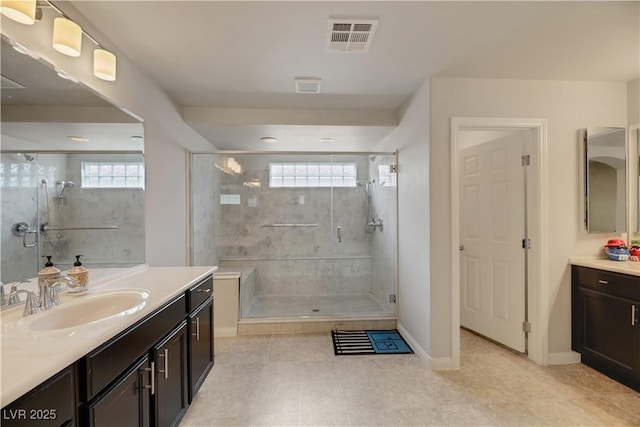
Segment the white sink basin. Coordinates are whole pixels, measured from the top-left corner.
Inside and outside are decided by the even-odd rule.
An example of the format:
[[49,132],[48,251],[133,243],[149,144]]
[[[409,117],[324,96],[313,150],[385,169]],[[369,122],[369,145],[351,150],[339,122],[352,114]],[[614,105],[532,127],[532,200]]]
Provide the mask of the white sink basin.
[[104,320],[133,314],[143,308],[149,295],[148,291],[141,289],[116,289],[112,290],[93,291],[81,296],[70,297],[60,305],[43,312],[20,319],[22,326],[33,331],[47,331],[64,329],[92,324]]

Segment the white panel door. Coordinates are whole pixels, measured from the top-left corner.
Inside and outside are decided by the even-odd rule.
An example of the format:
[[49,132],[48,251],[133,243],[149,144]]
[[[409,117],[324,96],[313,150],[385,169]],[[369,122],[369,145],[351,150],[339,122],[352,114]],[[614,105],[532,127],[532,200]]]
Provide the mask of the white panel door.
[[525,318],[525,282],[524,251],[521,241],[525,235],[525,185],[522,161],[525,146],[518,134],[466,148],[459,152],[460,178],[460,220],[461,248],[460,257],[461,325],[518,351],[525,352],[525,335],[521,325]]

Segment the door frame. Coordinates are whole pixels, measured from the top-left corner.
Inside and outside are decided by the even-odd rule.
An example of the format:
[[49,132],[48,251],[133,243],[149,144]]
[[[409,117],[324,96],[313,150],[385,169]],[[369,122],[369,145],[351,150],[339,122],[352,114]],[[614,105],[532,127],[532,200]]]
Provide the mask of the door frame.
[[452,283],[451,300],[451,351],[454,369],[460,369],[460,256],[458,244],[460,240],[459,163],[458,145],[459,131],[478,130],[535,130],[537,137],[534,142],[538,163],[532,178],[536,183],[536,197],[538,204],[535,212],[538,219],[529,223],[530,235],[533,237],[529,269],[528,304],[529,322],[531,326],[531,331],[528,336],[528,358],[541,365],[548,365],[548,320],[549,316],[547,276],[548,264],[543,254],[548,253],[548,210],[547,201],[543,196],[548,194],[548,175],[547,120],[539,118],[459,117],[451,117],[450,126],[451,206],[451,227],[450,231],[451,251],[451,279]]

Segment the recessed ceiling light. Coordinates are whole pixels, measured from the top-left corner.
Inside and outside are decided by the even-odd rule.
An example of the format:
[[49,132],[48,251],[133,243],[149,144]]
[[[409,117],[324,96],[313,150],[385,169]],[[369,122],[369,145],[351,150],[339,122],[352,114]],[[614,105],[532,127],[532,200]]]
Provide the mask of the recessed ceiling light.
[[90,140],[88,138],[79,136],[68,136],[69,139],[75,142],[89,142]]
[[274,143],[278,142],[278,139],[274,137],[264,137],[260,138],[261,141],[267,143]]
[[323,143],[331,143],[335,142],[335,139],[331,137],[327,137],[323,138],[320,138],[320,142]]

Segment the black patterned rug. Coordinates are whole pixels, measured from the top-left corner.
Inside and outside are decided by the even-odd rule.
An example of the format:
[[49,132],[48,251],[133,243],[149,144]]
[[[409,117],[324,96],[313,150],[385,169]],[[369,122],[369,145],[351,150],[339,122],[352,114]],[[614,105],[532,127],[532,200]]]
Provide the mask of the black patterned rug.
[[332,336],[335,355],[356,355],[379,354],[412,354],[413,351],[397,330],[369,330],[347,331],[332,331]]

